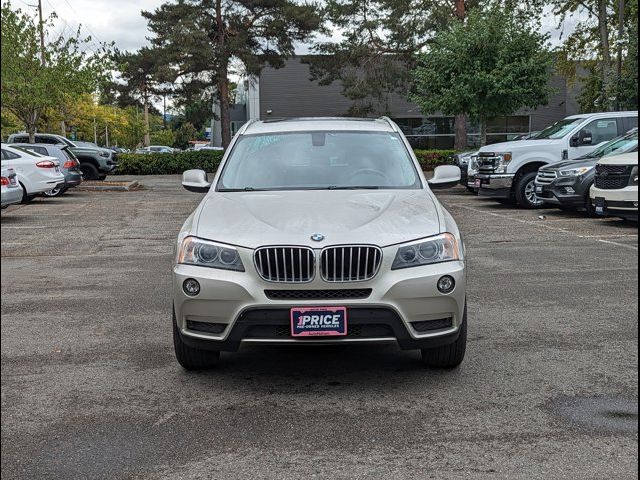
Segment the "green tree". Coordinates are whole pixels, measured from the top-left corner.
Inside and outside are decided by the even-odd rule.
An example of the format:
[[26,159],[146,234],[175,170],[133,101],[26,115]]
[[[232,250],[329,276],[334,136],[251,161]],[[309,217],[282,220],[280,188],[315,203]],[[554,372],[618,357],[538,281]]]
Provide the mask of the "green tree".
[[[0,31],[1,35],[1,98],[2,108],[6,109],[20,119],[29,135],[30,142],[34,142],[35,134],[42,116],[47,109],[56,108],[71,96],[94,92],[109,66],[105,56],[106,49],[90,55],[83,53],[91,38],[81,38],[79,31],[73,36],[67,38],[50,32],[54,15],[42,24],[31,16],[18,9],[13,9],[9,2],[2,4],[1,23]],[[39,32],[40,27],[47,33],[43,51],[41,46]]]
[[240,61],[248,73],[255,74],[266,64],[277,67],[282,65],[285,58],[293,54],[295,43],[307,41],[314,32],[320,29],[322,20],[314,3],[300,3],[294,0],[177,0],[164,4],[152,12],[143,12],[143,16],[148,19],[150,29],[153,34],[151,41],[157,55],[173,67],[175,77],[186,83],[199,81],[216,86],[216,93],[220,105],[223,146],[227,146],[231,139],[230,125],[229,76],[233,61]]
[[120,77],[125,83],[116,87],[122,96],[126,98],[138,98],[142,103],[144,115],[144,146],[150,146],[150,132],[149,113],[151,100],[158,97],[164,83],[168,82],[171,74],[167,66],[162,63],[156,52],[146,46],[135,52],[115,52],[114,58],[119,65]]
[[427,53],[420,55],[418,65],[412,73],[414,83],[412,98],[426,113],[440,112],[449,115],[465,114],[481,123],[481,144],[486,145],[486,126],[488,121],[500,116],[508,115],[523,107],[533,108],[546,103],[551,92],[548,83],[551,72],[552,57],[546,46],[547,36],[540,34],[536,24],[525,23],[521,17],[509,11],[495,8],[485,12],[472,12],[466,22],[457,22],[435,35]]
[[560,49],[558,68],[562,73],[572,79],[577,78],[577,66],[583,66],[588,72],[578,101],[583,111],[601,111],[637,108],[638,83],[637,54],[638,30],[638,0],[548,0],[552,7],[553,13],[562,21],[570,17],[579,19],[574,31],[565,40]]
[[198,132],[194,125],[188,122],[186,122],[181,125],[174,131],[175,135],[174,146],[178,148],[185,149],[189,147],[189,143],[191,140],[195,140]]

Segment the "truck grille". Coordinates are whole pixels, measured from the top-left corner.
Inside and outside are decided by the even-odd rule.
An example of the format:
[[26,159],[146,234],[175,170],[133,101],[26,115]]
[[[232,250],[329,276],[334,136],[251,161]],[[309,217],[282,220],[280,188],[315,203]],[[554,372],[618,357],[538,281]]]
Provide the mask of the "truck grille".
[[324,281],[331,282],[348,282],[365,281],[374,277],[378,273],[382,258],[382,252],[378,247],[372,246],[338,246],[336,247],[329,247],[323,250],[321,256],[321,274]]
[[306,247],[276,246],[278,247],[263,247],[256,250],[254,254],[254,262],[259,275],[265,280],[271,282],[302,283],[309,282],[314,278],[315,264],[315,255],[313,249]]
[[556,171],[548,170],[539,170],[536,178],[536,182],[540,184],[551,184],[557,177],[557,173]]
[[493,172],[498,166],[500,162],[500,158],[495,156],[478,156],[478,167],[480,172]]
[[626,188],[629,184],[630,176],[632,167],[621,165],[623,166],[613,165],[596,165],[595,184],[596,188],[609,190]]

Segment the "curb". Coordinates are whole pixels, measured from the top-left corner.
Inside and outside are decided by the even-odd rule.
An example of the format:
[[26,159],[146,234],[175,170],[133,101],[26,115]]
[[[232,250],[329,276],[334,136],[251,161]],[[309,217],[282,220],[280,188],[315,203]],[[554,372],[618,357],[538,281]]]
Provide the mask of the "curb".
[[109,181],[105,182],[95,181],[97,182],[88,181],[80,184],[79,186],[75,187],[75,190],[86,191],[134,191],[143,189],[143,186],[137,181]]

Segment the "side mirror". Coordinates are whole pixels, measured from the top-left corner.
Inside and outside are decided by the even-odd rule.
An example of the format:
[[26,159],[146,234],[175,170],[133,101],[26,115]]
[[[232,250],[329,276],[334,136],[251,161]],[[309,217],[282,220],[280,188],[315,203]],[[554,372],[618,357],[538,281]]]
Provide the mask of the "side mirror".
[[202,170],[196,169],[191,169],[193,170],[188,170],[183,173],[182,184],[185,189],[191,192],[200,193],[207,193],[211,185],[208,181],[206,172]]
[[580,133],[578,133],[578,145],[590,145],[593,141],[593,136],[589,130],[580,130]]
[[440,189],[449,188],[457,185],[461,179],[461,171],[459,167],[451,165],[446,165],[442,166],[435,167],[433,178],[428,181],[429,186],[433,189]]

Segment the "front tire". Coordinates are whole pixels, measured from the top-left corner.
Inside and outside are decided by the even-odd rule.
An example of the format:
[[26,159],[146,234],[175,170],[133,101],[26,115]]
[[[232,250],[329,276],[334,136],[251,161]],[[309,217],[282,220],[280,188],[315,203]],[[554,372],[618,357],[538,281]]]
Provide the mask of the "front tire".
[[465,356],[467,340],[467,307],[465,303],[464,313],[459,335],[456,341],[450,344],[434,348],[421,350],[423,364],[428,367],[432,368],[451,369],[458,367],[462,362]]
[[176,321],[175,311],[173,311],[173,340],[176,359],[181,366],[186,370],[190,371],[211,369],[219,363],[220,351],[210,351],[193,348],[185,344],[182,339]]
[[83,179],[88,180],[95,180],[99,178],[99,173],[97,168],[93,164],[87,163],[82,163],[80,167],[83,177]]
[[530,172],[521,176],[516,185],[515,190],[515,197],[518,204],[525,209],[539,209],[544,206],[544,202],[540,199],[539,199],[535,193],[535,179],[537,175],[537,172]]

